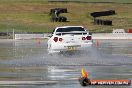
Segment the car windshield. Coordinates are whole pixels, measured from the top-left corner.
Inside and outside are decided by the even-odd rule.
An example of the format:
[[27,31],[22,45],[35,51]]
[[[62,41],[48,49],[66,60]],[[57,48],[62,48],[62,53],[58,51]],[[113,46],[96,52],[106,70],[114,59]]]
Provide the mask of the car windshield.
[[59,28],[55,31],[58,32],[65,32],[78,31],[85,31],[84,28],[80,27],[69,27],[67,28]]

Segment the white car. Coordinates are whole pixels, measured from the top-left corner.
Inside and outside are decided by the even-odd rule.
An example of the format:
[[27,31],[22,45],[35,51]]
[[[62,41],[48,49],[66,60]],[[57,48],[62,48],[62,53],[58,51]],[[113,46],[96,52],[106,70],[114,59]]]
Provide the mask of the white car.
[[87,30],[86,32],[86,29],[82,26],[64,26],[60,27],[56,27],[53,32],[52,35],[48,41],[48,50],[49,54],[53,53],[57,53],[65,51],[72,51],[81,50],[85,50],[86,48],[91,46],[92,44],[92,40],[91,36]]

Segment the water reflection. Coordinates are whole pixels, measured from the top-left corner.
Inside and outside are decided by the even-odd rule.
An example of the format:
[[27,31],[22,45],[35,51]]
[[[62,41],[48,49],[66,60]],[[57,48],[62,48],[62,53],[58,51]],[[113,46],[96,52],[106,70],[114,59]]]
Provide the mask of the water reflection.
[[[99,47],[96,47],[95,44],[89,49],[82,53],[78,53],[71,56],[59,55],[54,55],[52,56],[47,54],[47,47],[46,40],[42,40],[39,44],[36,40],[17,40],[19,41],[0,42],[0,51],[1,49],[0,56],[0,80],[52,80],[57,80],[58,82],[57,84],[33,86],[32,85],[28,86],[22,85],[21,86],[15,85],[15,87],[20,87],[41,88],[49,88],[53,87],[58,88],[63,88],[61,87],[68,88],[70,87],[75,88],[81,88],[80,84],[78,82],[78,77],[80,76],[81,72],[81,68],[84,67],[89,73],[89,77],[93,79],[130,79],[132,80],[132,51],[132,45],[131,41],[127,40],[123,41],[118,41],[110,40],[112,41],[104,40],[100,41],[100,43]],[[104,86],[100,86],[98,87],[105,88],[105,86]],[[116,88],[123,88],[118,86],[117,86]],[[95,86],[89,86],[93,88]],[[14,86],[10,87],[14,88]],[[129,86],[126,88],[130,88]]]

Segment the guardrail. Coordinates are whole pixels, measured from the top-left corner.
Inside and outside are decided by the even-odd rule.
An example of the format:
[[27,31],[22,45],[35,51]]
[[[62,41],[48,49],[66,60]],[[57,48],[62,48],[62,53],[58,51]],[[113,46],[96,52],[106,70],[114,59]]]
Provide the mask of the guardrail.
[[115,34],[111,33],[93,33],[92,35],[92,39],[132,39],[132,33],[113,33]]
[[29,39],[40,38],[44,38],[44,34],[15,34],[14,37],[15,35],[14,39]]
[[[93,33],[92,35],[92,39],[132,39],[132,33]],[[42,34],[15,34],[14,40],[15,39],[28,39],[41,38],[49,38],[49,35],[51,35],[51,33],[46,33]]]

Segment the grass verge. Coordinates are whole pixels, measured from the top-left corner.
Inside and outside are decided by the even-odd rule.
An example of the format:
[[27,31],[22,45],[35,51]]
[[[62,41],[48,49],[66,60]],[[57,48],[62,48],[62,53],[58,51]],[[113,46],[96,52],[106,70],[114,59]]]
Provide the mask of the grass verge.
[[[127,32],[127,29],[132,28],[132,10],[131,12],[132,7],[131,0],[111,0],[113,2],[117,2],[115,3],[72,3],[73,2],[67,3],[57,3],[59,2],[54,3],[50,3],[46,0],[47,1],[43,0],[1,0],[0,3],[0,13],[1,11],[0,18],[0,32],[12,32],[13,28],[15,31],[16,32],[52,32],[53,29],[57,26],[76,25],[80,25],[84,26],[90,30],[90,32],[110,32],[114,29],[112,28],[122,28],[126,30]],[[100,18],[103,19],[109,19],[113,21],[113,25],[112,26],[94,25],[93,23],[93,19],[90,15],[91,12],[100,11],[111,10],[111,9],[116,11],[117,14],[112,16],[102,17]],[[51,22],[49,14],[50,9],[54,8],[58,8],[57,7],[63,8],[67,8],[69,13],[63,14],[61,14],[67,17],[69,22],[59,23],[61,22]],[[93,2],[106,2],[110,0],[95,0],[96,1],[90,0],[84,0],[82,1]],[[122,3],[130,3],[128,4],[120,4]]]

